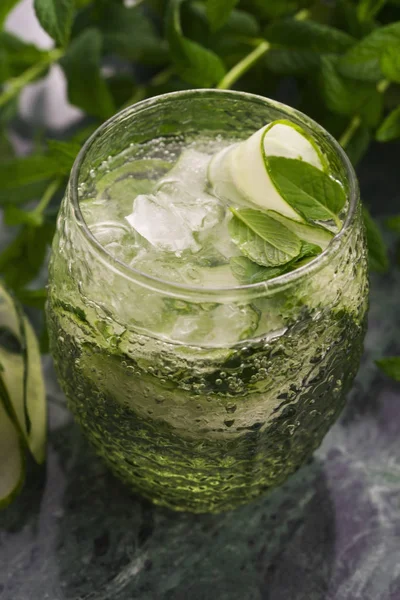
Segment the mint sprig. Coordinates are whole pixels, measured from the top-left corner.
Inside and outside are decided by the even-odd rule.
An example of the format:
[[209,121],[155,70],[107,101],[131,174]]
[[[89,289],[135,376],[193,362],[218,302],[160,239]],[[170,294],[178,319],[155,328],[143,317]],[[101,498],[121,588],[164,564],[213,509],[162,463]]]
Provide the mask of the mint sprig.
[[271,210],[263,211],[247,208],[237,209],[230,207],[233,216],[228,226],[233,242],[239,247],[242,253],[251,263],[241,260],[231,260],[232,270],[239,281],[248,283],[270,279],[301,266],[322,252],[333,238],[333,233],[314,221],[333,221],[339,230],[341,226],[339,215],[346,203],[346,197],[343,187],[326,173],[301,160],[272,156],[266,159],[268,173],[280,194],[294,210],[305,218],[306,222],[296,221]]

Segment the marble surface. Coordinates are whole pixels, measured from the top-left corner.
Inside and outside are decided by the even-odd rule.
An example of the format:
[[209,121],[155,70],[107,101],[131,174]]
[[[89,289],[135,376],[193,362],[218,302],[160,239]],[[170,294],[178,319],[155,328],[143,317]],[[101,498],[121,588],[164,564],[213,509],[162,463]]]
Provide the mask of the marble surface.
[[400,600],[400,386],[382,376],[373,364],[374,358],[386,353],[399,352],[400,314],[397,307],[400,294],[400,270],[394,269],[388,276],[373,277],[369,328],[362,367],[344,412],[312,460],[281,488],[243,508],[221,515],[195,516],[170,512],[131,495],[109,473],[88,447],[70,417],[55,379],[50,358],[44,360],[47,384],[51,427],[46,471],[30,468],[27,485],[16,503],[0,514],[0,600],[187,600],[209,600],[390,600]]

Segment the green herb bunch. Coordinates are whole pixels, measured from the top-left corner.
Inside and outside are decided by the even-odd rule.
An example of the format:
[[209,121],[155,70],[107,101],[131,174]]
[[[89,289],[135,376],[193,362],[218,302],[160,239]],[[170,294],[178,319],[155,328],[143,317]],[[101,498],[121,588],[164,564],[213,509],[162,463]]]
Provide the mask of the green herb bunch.
[[[54,230],[58,205],[74,159],[83,142],[100,123],[122,108],[148,97],[167,92],[196,87],[234,88],[276,98],[284,85],[293,90],[293,104],[319,122],[337,138],[356,166],[374,139],[385,144],[400,137],[400,0],[146,0],[139,2],[116,0],[33,0],[37,19],[54,41],[52,50],[40,49],[4,30],[5,19],[20,0],[2,0],[0,8],[0,202],[6,224],[17,229],[11,242],[0,254],[0,277],[23,304],[43,308],[46,290],[36,288],[34,283],[45,262]],[[14,157],[9,137],[18,109],[19,96],[27,85],[44,78],[57,62],[66,75],[69,102],[83,111],[85,116],[74,134],[61,140],[45,139],[39,130],[33,137],[38,141],[29,157]],[[378,227],[366,210],[365,216],[372,269],[383,272],[389,267],[388,255]],[[400,358],[380,363],[387,373],[400,380]],[[400,216],[391,219],[388,225],[400,234]]]

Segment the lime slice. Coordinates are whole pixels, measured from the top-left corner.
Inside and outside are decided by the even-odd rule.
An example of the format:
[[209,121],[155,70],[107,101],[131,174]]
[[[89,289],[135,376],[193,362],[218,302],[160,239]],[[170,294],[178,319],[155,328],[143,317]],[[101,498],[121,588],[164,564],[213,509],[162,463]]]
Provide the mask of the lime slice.
[[233,202],[238,199],[253,203],[265,209],[273,210],[289,218],[300,222],[304,222],[303,218],[284,200],[275,187],[268,173],[268,156],[278,156],[288,158],[301,159],[321,170],[326,169],[326,159],[309,134],[297,125],[287,120],[278,120],[267,125],[256,132],[246,140],[226,148],[211,159],[208,171],[209,179],[215,193]]
[[0,508],[4,508],[11,503],[20,490],[24,481],[25,471],[25,464],[23,451],[18,433],[5,409],[5,408],[0,398]]
[[39,347],[34,333],[29,323],[11,297],[4,289],[0,287],[0,332],[13,342],[11,347],[0,342],[0,380],[3,391],[3,400],[22,438],[26,443],[34,458],[39,464],[43,462],[45,455],[46,431],[46,410],[44,386],[42,377]]
[[267,211],[268,215],[285,226],[302,240],[319,246],[323,250],[326,248],[334,236],[332,232],[318,225],[309,225],[306,223],[302,223],[286,217],[275,211]]

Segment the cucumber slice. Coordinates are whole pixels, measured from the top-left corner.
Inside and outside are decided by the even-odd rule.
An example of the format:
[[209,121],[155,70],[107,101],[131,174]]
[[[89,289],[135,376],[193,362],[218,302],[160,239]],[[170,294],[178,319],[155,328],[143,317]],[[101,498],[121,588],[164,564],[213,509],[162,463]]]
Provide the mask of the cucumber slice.
[[25,376],[25,403],[30,426],[27,432],[27,440],[28,446],[34,458],[38,464],[42,464],[45,459],[47,431],[47,417],[46,396],[44,382],[42,374],[40,350],[38,342],[32,327],[26,317],[24,317],[25,337],[27,352],[27,360]]
[[21,437],[25,442],[37,463],[41,464],[44,460],[46,439],[46,409],[44,385],[42,375],[39,347],[34,333],[29,323],[11,297],[4,289],[0,287],[0,330],[7,333],[15,341],[14,345],[19,347],[11,350],[7,347],[0,344],[0,380],[3,391],[3,400]]
[[319,246],[324,251],[334,236],[332,232],[318,225],[310,225],[293,220],[275,211],[266,211],[268,215],[285,226],[302,240]]
[[301,222],[305,222],[303,218],[284,200],[275,187],[268,173],[268,156],[280,156],[301,159],[322,170],[327,168],[326,159],[311,137],[296,124],[284,119],[270,123],[256,132],[249,139],[224,149],[211,160],[208,171],[208,176],[215,193],[233,202],[249,202],[265,209],[273,210],[289,218]]
[[19,492],[23,484],[25,476],[25,463],[23,451],[18,433],[5,409],[0,397],[0,509],[5,507],[12,502],[15,497]]
[[284,120],[271,123],[258,131],[232,152],[232,175],[236,186],[246,198],[265,209],[274,210],[292,219],[303,222],[303,218],[284,200],[274,185],[268,173],[268,156],[280,156],[301,159],[322,170],[324,164],[321,158],[322,154],[317,149],[305,132],[293,123]]
[[235,144],[226,148],[225,148],[213,156],[210,161],[208,166],[207,175],[208,180],[211,184],[213,189],[213,193],[218,197],[225,199],[232,203],[241,204],[243,201],[243,197],[237,188],[233,180],[231,173],[231,169],[232,151],[240,144]]

